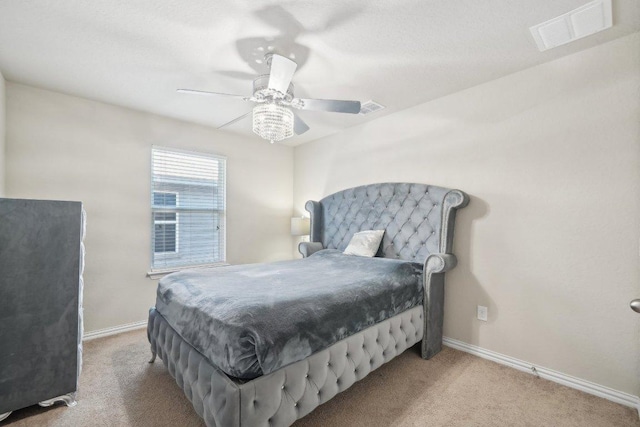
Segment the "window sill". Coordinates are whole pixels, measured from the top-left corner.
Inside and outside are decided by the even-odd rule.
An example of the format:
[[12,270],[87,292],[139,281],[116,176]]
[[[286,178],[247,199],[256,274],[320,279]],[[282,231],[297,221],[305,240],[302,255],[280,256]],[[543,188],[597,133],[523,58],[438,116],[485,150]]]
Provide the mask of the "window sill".
[[170,269],[154,270],[147,272],[146,276],[152,280],[159,279],[165,276],[174,272],[178,272],[178,271],[195,269],[210,268],[229,266],[231,264],[224,262],[218,262],[220,263],[207,264],[203,265],[191,266],[178,267]]

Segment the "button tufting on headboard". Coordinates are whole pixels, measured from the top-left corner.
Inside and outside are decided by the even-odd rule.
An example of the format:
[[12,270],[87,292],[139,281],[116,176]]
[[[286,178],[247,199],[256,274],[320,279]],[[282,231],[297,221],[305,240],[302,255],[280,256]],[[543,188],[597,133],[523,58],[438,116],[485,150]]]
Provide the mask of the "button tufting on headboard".
[[402,183],[383,183],[356,187],[338,192],[321,199],[318,210],[316,203],[308,204],[308,208],[317,208],[311,210],[313,225],[312,240],[321,242],[325,248],[344,250],[354,233],[365,230],[384,229],[385,233],[378,255],[389,258],[399,258],[423,263],[429,254],[439,252],[441,248],[443,209],[446,205],[445,198],[451,190],[422,184]]

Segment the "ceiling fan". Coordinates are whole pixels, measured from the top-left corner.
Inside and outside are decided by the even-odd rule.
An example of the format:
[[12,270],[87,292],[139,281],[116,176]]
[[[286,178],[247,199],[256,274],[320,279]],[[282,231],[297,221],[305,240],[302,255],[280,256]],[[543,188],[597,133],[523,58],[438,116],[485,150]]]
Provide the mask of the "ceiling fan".
[[298,64],[292,60],[274,53],[266,53],[265,59],[270,69],[270,73],[257,77],[253,82],[253,94],[249,96],[238,95],[189,89],[178,89],[177,92],[211,96],[223,96],[252,102],[257,104],[251,111],[219,127],[221,128],[233,124],[253,113],[253,132],[272,143],[291,137],[295,134],[300,135],[308,131],[309,127],[292,109],[358,114],[361,108],[360,101],[311,99],[295,98],[294,93],[294,87],[291,81]]

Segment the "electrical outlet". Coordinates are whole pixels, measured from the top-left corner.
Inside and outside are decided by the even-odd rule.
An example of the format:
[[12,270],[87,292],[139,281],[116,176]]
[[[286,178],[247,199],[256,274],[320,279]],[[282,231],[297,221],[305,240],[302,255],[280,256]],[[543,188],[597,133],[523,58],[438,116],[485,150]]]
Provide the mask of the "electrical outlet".
[[487,321],[488,319],[488,309],[486,306],[482,306],[478,305],[477,308],[477,316],[478,320]]

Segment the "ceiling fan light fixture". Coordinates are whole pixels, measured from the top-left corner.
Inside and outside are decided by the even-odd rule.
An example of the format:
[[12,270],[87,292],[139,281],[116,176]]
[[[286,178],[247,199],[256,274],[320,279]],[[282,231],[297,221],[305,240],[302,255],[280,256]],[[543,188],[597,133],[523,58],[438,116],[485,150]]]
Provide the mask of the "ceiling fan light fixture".
[[302,110],[357,114],[361,112],[362,106],[359,101],[324,99],[315,99],[295,98],[292,79],[297,67],[296,61],[269,51],[265,57],[270,69],[269,73],[257,77],[253,83],[253,92],[251,96],[233,95],[224,93],[185,89],[178,89],[178,92],[214,96],[222,96],[240,99],[258,104],[250,111],[218,127],[218,129],[235,123],[252,114],[253,132],[262,138],[274,143],[296,135],[301,135],[309,130],[309,126],[297,115],[293,113],[292,108]]
[[268,103],[265,103],[254,106],[253,110],[253,132],[262,138],[268,140],[272,143],[292,137],[294,134],[294,114],[290,109],[278,104]]

